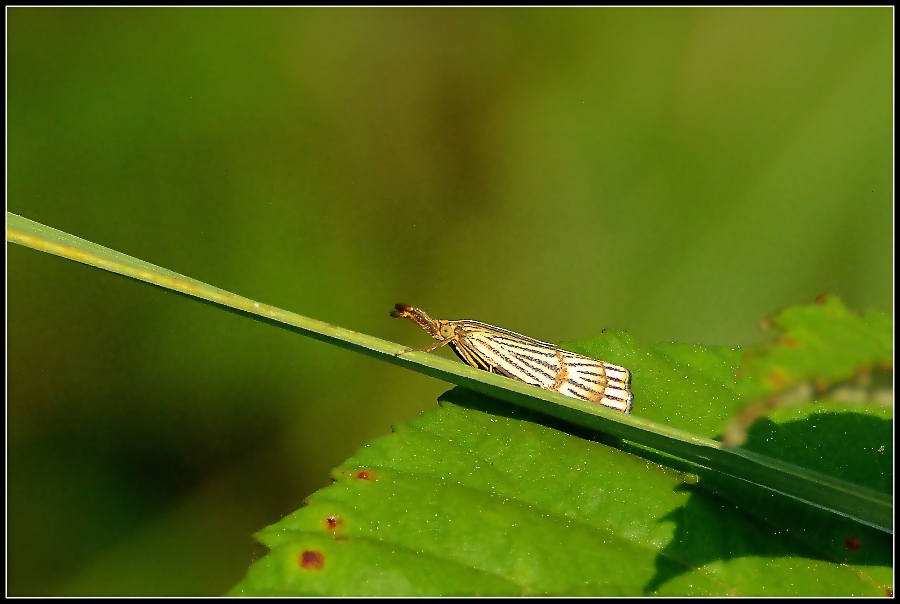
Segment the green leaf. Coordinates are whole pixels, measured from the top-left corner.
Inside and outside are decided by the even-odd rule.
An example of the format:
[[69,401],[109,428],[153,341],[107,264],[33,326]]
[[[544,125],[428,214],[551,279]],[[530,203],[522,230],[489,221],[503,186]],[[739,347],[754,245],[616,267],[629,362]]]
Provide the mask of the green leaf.
[[744,376],[740,384],[743,396],[748,399],[761,398],[785,392],[804,382],[815,382],[816,391],[822,392],[838,383],[865,380],[873,370],[891,371],[893,364],[892,320],[889,315],[877,312],[869,312],[862,315],[849,311],[836,296],[823,296],[817,304],[789,307],[763,323],[779,331],[777,339],[770,344],[759,347],[745,358],[742,368]]
[[814,304],[787,308],[764,322],[764,326],[776,328],[778,335],[772,342],[748,351],[739,370],[738,390],[743,401],[738,414],[725,431],[724,442],[728,445],[744,443],[747,427],[773,410],[791,405],[821,400],[889,405],[893,405],[892,372],[893,363],[892,318],[884,313],[871,312],[860,315],[849,311],[835,296],[823,296]]
[[[750,427],[746,448],[783,459],[888,494],[892,492],[893,436],[892,409],[884,407],[822,403],[781,409]],[[890,566],[890,560],[869,557],[875,553],[867,547],[872,540],[880,538],[852,521],[834,516],[806,503],[784,498],[777,499],[759,489],[754,489],[721,474],[701,473],[707,487],[778,530],[802,540],[838,560],[851,560],[861,564]]]
[[[617,439],[562,432],[557,422],[459,388],[445,394],[443,406],[367,445],[332,474],[335,483],[311,495],[306,506],[256,535],[271,551],[251,567],[245,580],[232,591],[232,595],[507,595],[822,595],[885,595],[891,580],[891,536],[855,524],[853,532],[836,534],[836,546],[823,551],[814,541],[783,531],[704,490],[695,477],[603,443]],[[304,553],[321,556],[321,566],[303,566]]]
[[[892,543],[890,535],[719,472],[691,466],[646,448],[457,388],[443,395],[444,407],[367,446],[332,474],[337,483],[310,496],[309,505],[257,535],[271,553],[251,567],[246,579],[231,592],[235,595],[672,595],[883,596],[892,588]],[[744,354],[738,350],[680,345],[640,346],[624,333],[608,332],[565,348],[618,361],[626,353],[634,375],[633,389],[647,417],[712,436],[741,404],[734,372]],[[869,442],[887,442],[888,449],[860,459],[845,447],[839,452],[854,458],[816,464],[815,448],[792,441],[792,424],[833,409],[797,415],[783,421],[784,439],[755,427],[747,444],[776,455],[823,471],[847,464],[853,472],[869,467],[864,484],[874,488],[891,484],[890,420],[881,418],[878,431],[862,412],[818,427],[817,440],[869,435]],[[298,563],[304,552],[321,552],[323,567],[312,570]],[[377,590],[358,578],[372,574],[381,578]],[[875,408],[886,418],[891,410]]]

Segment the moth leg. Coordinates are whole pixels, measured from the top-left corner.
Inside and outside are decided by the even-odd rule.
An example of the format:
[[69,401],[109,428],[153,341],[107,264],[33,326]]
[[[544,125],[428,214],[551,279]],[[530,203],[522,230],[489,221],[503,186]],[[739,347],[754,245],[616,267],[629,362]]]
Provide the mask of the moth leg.
[[400,356],[407,353],[412,352],[418,351],[423,352],[430,352],[447,344],[456,339],[455,336],[447,339],[441,340],[429,346],[420,348],[408,348],[400,352],[395,354],[395,356]]

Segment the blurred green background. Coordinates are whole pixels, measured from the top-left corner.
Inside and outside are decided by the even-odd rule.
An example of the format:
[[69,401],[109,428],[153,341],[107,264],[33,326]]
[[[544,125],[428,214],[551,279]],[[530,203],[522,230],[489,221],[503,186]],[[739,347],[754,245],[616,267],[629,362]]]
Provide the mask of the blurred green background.
[[[613,326],[646,341],[748,346],[762,339],[757,321],[784,306],[834,292],[857,310],[892,308],[893,9],[40,9],[8,8],[8,210],[259,301],[411,346],[430,342],[414,325],[387,317],[395,301],[414,304],[443,319],[473,318],[555,342],[584,337]],[[306,495],[327,484],[328,472],[368,440],[432,407],[446,384],[141,284],[17,246],[8,246],[7,384],[8,591],[16,595],[219,595],[240,580],[254,555],[250,534],[299,507]]]

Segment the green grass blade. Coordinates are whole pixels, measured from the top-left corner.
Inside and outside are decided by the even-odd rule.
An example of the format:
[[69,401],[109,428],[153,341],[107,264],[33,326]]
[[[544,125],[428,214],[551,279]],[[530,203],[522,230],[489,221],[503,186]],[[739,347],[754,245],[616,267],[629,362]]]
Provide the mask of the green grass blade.
[[[717,441],[634,416],[624,415],[601,406],[580,401],[433,355],[417,352],[396,356],[407,348],[398,344],[332,325],[240,296],[7,212],[7,241],[142,281],[226,308],[301,334],[386,361],[582,427],[612,435],[671,455],[855,520],[886,532],[892,532],[892,498],[884,494],[739,448],[724,450]],[[631,366],[627,358],[607,360]]]

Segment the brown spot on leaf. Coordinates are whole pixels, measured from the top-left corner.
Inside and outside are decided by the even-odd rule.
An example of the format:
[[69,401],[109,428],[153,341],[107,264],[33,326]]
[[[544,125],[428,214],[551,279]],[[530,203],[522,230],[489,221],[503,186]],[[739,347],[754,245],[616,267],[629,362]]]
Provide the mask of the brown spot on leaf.
[[855,536],[851,536],[844,539],[843,546],[848,551],[855,551],[860,550],[863,544],[860,538]]
[[361,470],[356,474],[356,478],[363,480],[372,480],[376,479],[376,474],[369,470]]
[[815,298],[815,303],[818,304],[824,304],[827,298],[826,294],[821,294]]
[[321,570],[324,566],[324,556],[321,552],[313,550],[304,550],[299,558],[299,566],[304,569],[315,570]]
[[333,514],[325,518],[325,525],[326,529],[330,531],[334,531],[339,529],[343,527],[344,522],[342,518],[335,514]]

